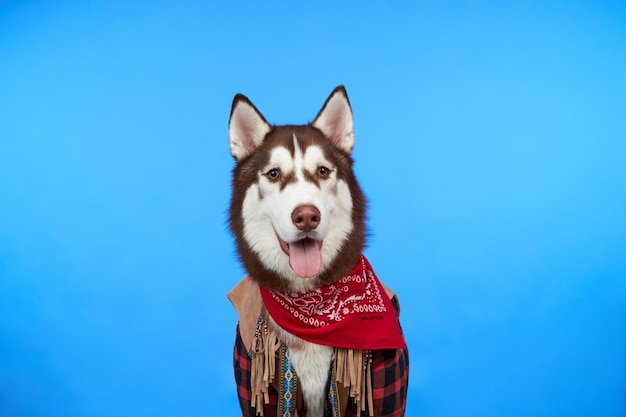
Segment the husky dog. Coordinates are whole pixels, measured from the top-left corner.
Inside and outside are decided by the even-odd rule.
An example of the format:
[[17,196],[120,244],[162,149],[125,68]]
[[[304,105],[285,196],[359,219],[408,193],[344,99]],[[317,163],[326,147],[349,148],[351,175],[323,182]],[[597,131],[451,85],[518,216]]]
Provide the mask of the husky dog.
[[[246,96],[239,94],[233,100],[229,125],[229,145],[236,164],[233,173],[229,221],[241,262],[249,275],[229,295],[239,315],[235,361],[235,371],[243,415],[296,415],[312,417],[327,415],[403,415],[408,377],[408,355],[397,319],[399,308],[395,295],[384,286],[376,286],[378,281],[362,254],[366,237],[366,200],[353,173],[351,153],[354,143],[352,110],[344,86],[338,86],[329,96],[316,118],[308,125],[271,126]],[[346,376],[338,367],[348,360],[341,359],[342,351],[351,361],[358,356],[358,366],[346,365]],[[379,334],[369,332],[371,323],[379,323]],[[364,375],[356,382],[355,369],[361,367]],[[387,325],[381,321],[389,312],[392,317]],[[377,398],[377,393],[385,390],[384,396],[393,398]],[[395,380],[389,380],[389,370],[391,366]]]

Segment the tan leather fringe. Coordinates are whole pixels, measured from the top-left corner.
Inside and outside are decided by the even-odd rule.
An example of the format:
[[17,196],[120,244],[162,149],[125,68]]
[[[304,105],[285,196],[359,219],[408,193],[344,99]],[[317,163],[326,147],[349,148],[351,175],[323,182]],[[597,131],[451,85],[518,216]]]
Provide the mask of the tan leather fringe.
[[[372,379],[371,370],[371,351],[365,350],[338,348],[334,350],[333,359],[336,382],[341,384],[349,390],[349,396],[353,398],[357,409],[357,416],[364,412],[369,416],[373,407]],[[269,386],[275,378],[277,358],[281,344],[275,332],[269,328],[264,321],[258,320],[254,341],[250,353],[252,358],[251,381],[251,388],[252,392],[251,405],[256,408],[257,415],[263,417],[264,415],[263,409],[265,404],[269,403]],[[344,410],[339,410],[339,415],[343,414]]]
[[353,398],[357,408],[357,416],[361,416],[361,412],[366,412],[368,416],[373,408],[373,401],[371,371],[371,352],[353,349],[347,349],[339,348],[335,350],[333,361],[335,365],[335,369],[336,381],[341,383],[345,388],[349,388],[349,395]]
[[251,405],[256,408],[257,415],[262,417],[264,414],[263,410],[265,404],[269,403],[269,386],[275,377],[277,352],[281,345],[276,334],[273,330],[269,330],[265,322],[261,330],[261,322],[258,322],[255,338],[251,352],[252,357],[251,370],[251,390],[252,392]]

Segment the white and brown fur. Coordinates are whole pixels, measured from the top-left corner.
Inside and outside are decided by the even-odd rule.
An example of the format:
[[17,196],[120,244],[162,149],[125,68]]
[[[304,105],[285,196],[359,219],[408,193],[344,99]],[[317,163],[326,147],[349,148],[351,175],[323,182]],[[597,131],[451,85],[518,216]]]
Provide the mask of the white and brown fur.
[[[351,152],[354,144],[353,121],[351,108],[344,86],[339,86],[333,90],[315,119],[307,125],[271,126],[252,103],[243,95],[234,96],[229,125],[229,140],[231,152],[236,160],[232,178],[232,194],[229,219],[240,259],[249,275],[261,285],[273,290],[296,292],[313,289],[336,281],[349,272],[357,263],[365,244],[366,201],[352,170],[353,163]],[[282,330],[270,320],[283,341],[288,344],[291,358],[300,382],[308,417],[322,416],[332,348],[307,342]],[[289,265],[288,245],[305,238],[313,239],[321,245],[321,267],[315,276],[308,278],[299,277]]]

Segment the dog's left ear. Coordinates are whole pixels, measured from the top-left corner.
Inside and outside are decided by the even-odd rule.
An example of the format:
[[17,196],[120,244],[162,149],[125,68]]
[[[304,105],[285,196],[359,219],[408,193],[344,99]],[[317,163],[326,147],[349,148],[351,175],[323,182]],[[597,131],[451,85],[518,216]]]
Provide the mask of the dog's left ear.
[[340,85],[333,90],[315,119],[311,125],[324,133],[336,147],[350,154],[354,145],[353,119],[352,112],[348,97],[344,86]]

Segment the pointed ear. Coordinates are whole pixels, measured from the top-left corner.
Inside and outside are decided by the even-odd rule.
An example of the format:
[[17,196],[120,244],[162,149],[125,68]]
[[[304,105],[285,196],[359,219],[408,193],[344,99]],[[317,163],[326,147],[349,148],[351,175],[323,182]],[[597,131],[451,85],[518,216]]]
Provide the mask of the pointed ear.
[[311,125],[324,133],[336,147],[348,153],[351,153],[354,143],[353,121],[352,112],[347,94],[345,88],[340,85],[333,90],[315,119]]
[[270,131],[271,127],[260,113],[247,97],[241,94],[237,94],[234,98],[229,123],[229,141],[231,153],[236,160],[239,160],[251,153],[263,140]]

